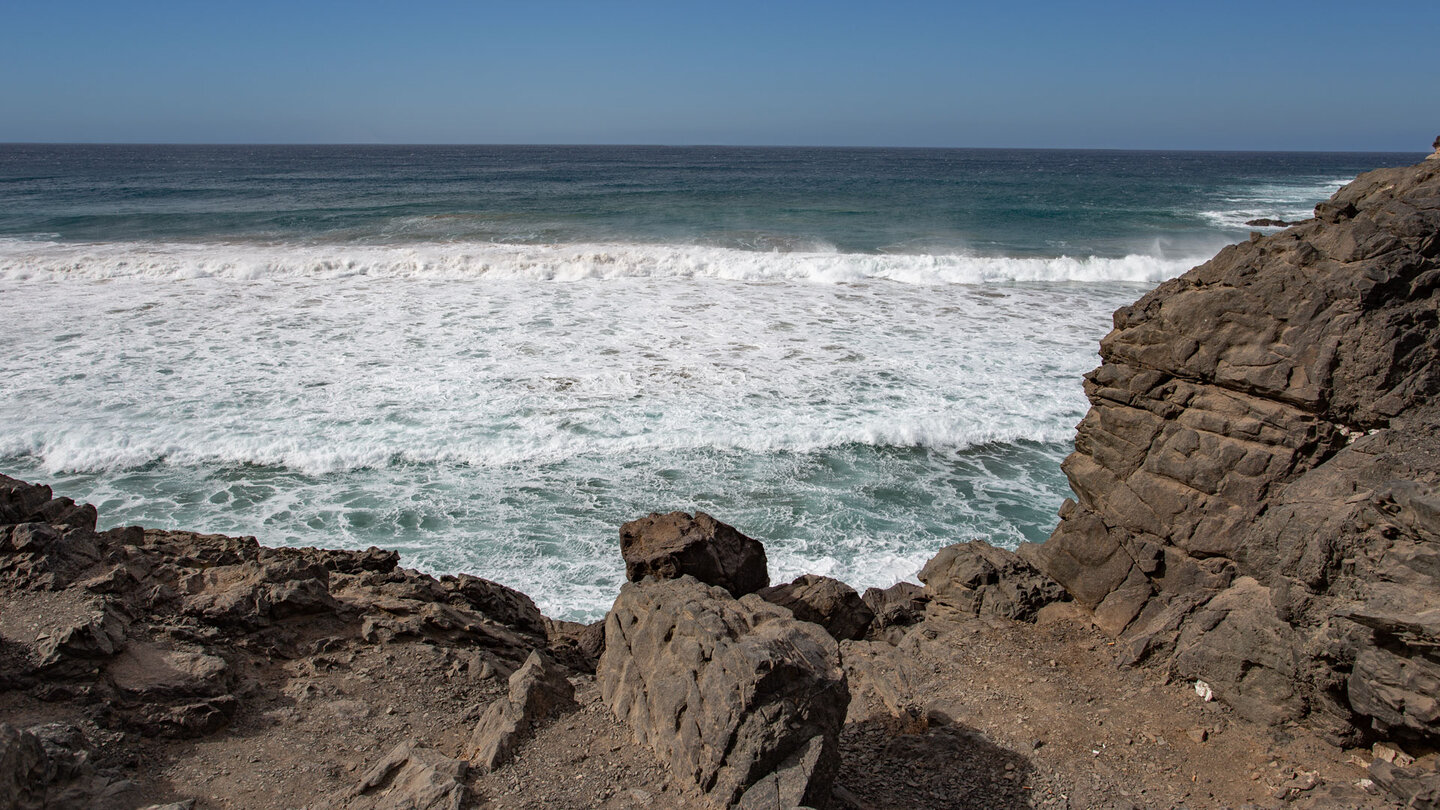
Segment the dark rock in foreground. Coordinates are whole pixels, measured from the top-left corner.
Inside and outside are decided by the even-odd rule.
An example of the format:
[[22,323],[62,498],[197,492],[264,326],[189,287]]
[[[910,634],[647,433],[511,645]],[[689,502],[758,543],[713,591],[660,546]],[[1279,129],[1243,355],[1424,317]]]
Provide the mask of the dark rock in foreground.
[[693,517],[683,511],[665,514],[653,513],[647,517],[624,524],[620,531],[621,552],[626,564],[627,579],[635,583],[647,577],[665,580],[688,575],[704,583],[724,588],[737,597],[754,592],[769,585],[766,555],[762,544],[702,512],[697,512]]
[[737,600],[724,589],[686,578],[625,584],[606,621],[606,645],[596,675],[604,700],[616,717],[627,723],[639,745],[648,746],[673,774],[698,786],[716,807],[777,808],[826,807],[838,761],[838,738],[850,699],[835,640],[817,625],[794,619],[790,613],[751,594]]

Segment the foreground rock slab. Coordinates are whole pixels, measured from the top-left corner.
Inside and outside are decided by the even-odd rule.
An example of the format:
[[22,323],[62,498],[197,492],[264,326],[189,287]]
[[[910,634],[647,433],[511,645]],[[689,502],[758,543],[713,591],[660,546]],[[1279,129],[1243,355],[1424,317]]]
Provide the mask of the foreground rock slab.
[[827,807],[838,762],[838,737],[850,699],[835,640],[819,626],[794,619],[790,612],[751,595],[736,600],[724,589],[683,577],[673,580],[625,584],[606,620],[606,647],[596,675],[606,706],[628,725],[637,743],[649,747],[672,773],[697,785],[716,807],[778,808]]

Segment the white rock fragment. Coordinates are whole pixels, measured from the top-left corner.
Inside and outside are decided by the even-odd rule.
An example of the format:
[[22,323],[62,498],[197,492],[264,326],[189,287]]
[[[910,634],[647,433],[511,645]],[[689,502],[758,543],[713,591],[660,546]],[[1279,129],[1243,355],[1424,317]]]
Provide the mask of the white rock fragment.
[[1213,701],[1215,696],[1212,687],[1206,682],[1202,680],[1197,680],[1194,685],[1195,692],[1203,701],[1208,702]]

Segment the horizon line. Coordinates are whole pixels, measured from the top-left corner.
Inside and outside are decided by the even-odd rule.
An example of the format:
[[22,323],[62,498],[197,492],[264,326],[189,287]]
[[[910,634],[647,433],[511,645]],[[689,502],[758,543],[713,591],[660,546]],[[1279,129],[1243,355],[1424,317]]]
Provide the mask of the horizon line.
[[1431,153],[1425,149],[1409,150],[1337,148],[1216,148],[1029,146],[1021,147],[985,146],[803,144],[697,143],[684,143],[472,142],[314,141],[110,141],[66,140],[62,141],[0,141],[0,147],[21,146],[159,146],[182,147],[416,147],[505,147],[621,148],[706,149],[822,149],[845,150],[893,150],[1046,151],[1109,152],[1255,153],[1338,153],[1410,155]]

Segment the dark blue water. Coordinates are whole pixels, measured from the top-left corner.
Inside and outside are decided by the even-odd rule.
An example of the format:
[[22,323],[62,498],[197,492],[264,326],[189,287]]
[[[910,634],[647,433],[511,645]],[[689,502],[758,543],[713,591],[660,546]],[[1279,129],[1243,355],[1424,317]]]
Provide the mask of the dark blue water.
[[1050,150],[423,146],[180,146],[0,145],[0,236],[78,241],[185,240],[372,243],[463,241],[518,243],[626,242],[700,245],[759,250],[833,250],[844,253],[966,253],[1006,256],[1115,256],[1162,251],[1177,254],[1243,235],[1245,217],[1301,217],[1321,189],[1333,189],[1360,171],[1419,160],[1415,154],[1076,151]]

